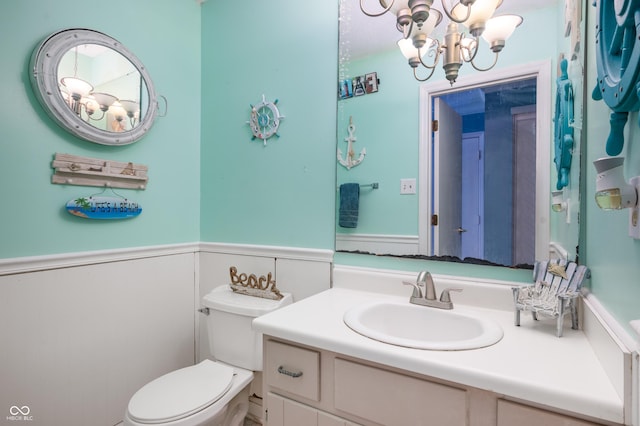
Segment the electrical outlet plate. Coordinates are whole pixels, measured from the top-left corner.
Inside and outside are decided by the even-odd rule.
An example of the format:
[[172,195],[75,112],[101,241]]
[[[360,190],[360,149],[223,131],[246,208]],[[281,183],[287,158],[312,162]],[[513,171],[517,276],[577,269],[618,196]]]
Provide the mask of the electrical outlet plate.
[[[628,228],[629,236],[635,239],[640,239],[640,209],[638,205],[640,203],[636,203],[636,206],[629,209],[629,223]],[[640,176],[637,176],[630,179],[629,183],[634,186],[635,186],[637,194],[640,194]]]
[[414,178],[409,178],[407,179],[401,179],[400,184],[400,194],[416,194],[416,179]]

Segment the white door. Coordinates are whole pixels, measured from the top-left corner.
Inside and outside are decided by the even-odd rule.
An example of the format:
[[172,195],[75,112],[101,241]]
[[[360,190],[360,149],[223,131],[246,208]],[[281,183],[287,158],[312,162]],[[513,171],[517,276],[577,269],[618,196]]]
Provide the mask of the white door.
[[438,224],[433,227],[434,245],[433,255],[461,256],[461,237],[462,221],[461,217],[462,159],[462,118],[443,101],[439,98],[434,98],[434,117],[438,124],[438,130],[434,132],[433,138],[434,142],[434,198],[433,202],[434,210],[432,214],[438,215]]
[[484,259],[484,234],[483,230],[484,214],[484,177],[483,158],[484,134],[480,132],[475,132],[462,135],[462,227],[464,231],[461,236],[462,240],[461,255],[463,259],[468,257],[479,259]]
[[514,139],[514,160],[513,193],[513,264],[530,264],[535,261],[535,257],[536,193],[530,189],[536,187],[530,183],[536,181],[536,164],[529,159],[536,157],[536,114],[534,105],[529,108],[523,107],[518,111],[514,111],[513,117]]

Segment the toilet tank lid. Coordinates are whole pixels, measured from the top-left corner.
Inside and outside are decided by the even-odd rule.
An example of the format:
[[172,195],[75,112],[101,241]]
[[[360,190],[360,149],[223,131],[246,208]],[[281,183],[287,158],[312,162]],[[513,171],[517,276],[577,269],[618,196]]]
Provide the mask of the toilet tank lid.
[[227,312],[250,317],[257,317],[292,303],[292,295],[289,293],[283,293],[283,298],[279,300],[269,299],[246,295],[234,292],[228,285],[222,285],[214,289],[203,298],[203,305],[208,308],[220,311]]

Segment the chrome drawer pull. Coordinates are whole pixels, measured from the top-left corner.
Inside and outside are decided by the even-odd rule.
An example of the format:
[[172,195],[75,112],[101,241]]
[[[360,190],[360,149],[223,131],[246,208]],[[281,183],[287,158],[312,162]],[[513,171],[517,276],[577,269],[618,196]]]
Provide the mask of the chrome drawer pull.
[[281,374],[287,375],[291,377],[296,378],[300,377],[304,374],[303,373],[302,371],[297,372],[293,372],[285,369],[284,366],[279,366],[277,371]]

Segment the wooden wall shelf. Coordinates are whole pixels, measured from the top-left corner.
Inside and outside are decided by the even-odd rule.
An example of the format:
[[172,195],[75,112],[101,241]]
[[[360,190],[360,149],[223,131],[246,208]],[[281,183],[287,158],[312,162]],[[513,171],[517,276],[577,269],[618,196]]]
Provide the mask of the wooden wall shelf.
[[54,172],[51,183],[59,184],[134,189],[145,189],[148,181],[147,171],[148,167],[144,165],[84,157],[67,154],[56,153],[52,165]]

